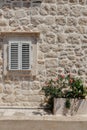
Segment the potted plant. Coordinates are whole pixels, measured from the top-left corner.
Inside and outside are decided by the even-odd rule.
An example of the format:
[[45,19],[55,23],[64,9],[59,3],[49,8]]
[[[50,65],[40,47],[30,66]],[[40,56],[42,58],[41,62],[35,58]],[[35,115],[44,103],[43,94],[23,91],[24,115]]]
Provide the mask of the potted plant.
[[47,104],[51,109],[52,111],[53,109],[53,114],[63,115],[67,115],[68,113],[68,115],[83,114],[87,114],[87,110],[86,109],[87,105],[86,94],[87,94],[86,87],[83,86],[83,83],[81,79],[70,75],[71,74],[66,74],[68,75],[58,75],[58,77],[54,80],[55,79],[51,79],[47,81],[46,82],[42,89],[45,93]]

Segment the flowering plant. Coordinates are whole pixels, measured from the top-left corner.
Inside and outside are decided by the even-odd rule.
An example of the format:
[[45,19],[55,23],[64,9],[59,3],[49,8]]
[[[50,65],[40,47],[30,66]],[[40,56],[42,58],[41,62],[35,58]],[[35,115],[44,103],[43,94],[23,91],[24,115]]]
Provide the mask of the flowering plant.
[[[65,98],[69,99],[72,98],[76,98],[80,99],[85,98],[85,97],[87,93],[86,88],[84,88],[82,80],[79,78],[71,76],[73,75],[68,74],[66,75],[58,75],[58,76],[55,80],[53,79],[46,81],[46,82],[42,89],[45,93],[46,98],[47,96],[48,101],[53,101],[53,98]],[[68,99],[66,102],[66,107],[70,107],[70,103]]]

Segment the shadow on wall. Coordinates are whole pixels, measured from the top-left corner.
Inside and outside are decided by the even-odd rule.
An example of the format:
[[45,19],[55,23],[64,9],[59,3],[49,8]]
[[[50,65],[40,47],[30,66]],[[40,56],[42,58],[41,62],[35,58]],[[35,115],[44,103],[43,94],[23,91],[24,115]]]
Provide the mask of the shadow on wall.
[[20,7],[20,8],[23,7],[30,8],[28,7],[40,6],[42,2],[42,0],[0,0],[0,8],[5,7],[11,8]]

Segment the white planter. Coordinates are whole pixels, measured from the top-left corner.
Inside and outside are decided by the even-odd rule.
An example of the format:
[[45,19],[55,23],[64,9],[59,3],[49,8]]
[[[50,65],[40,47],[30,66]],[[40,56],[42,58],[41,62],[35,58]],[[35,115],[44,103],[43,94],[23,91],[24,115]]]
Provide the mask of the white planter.
[[66,98],[54,98],[54,104],[53,113],[56,115],[85,115],[86,117],[87,113],[87,99],[70,99],[70,103],[71,103],[70,109],[67,109],[65,106],[65,104]]

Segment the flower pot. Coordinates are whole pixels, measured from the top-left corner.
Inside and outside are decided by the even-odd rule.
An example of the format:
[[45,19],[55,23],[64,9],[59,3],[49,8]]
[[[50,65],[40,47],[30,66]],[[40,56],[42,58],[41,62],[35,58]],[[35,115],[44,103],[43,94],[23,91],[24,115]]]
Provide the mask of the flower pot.
[[75,115],[87,115],[87,99],[70,99],[70,104],[71,104],[69,109],[65,107],[66,98],[54,98],[54,105],[53,110],[53,114],[58,115],[68,115],[66,116],[70,115],[68,116]]

